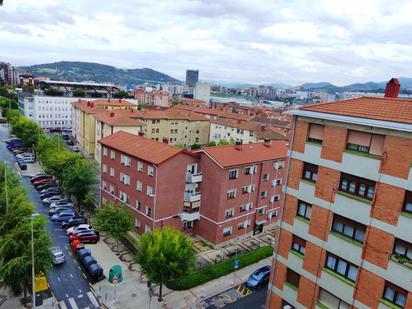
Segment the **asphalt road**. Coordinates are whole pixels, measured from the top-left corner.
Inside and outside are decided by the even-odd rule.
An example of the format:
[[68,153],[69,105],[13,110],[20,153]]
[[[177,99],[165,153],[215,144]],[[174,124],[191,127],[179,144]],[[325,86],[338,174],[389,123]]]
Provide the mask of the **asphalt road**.
[[[54,295],[62,309],[88,309],[97,308],[99,304],[91,291],[89,283],[76,259],[72,255],[65,232],[58,224],[53,223],[49,220],[46,228],[51,237],[54,246],[58,246],[62,248],[66,256],[66,262],[60,265],[54,266],[52,270],[48,275],[48,281]],[[8,138],[8,128],[1,124],[0,129],[0,160],[6,162],[11,169],[17,172],[16,161],[12,153],[7,150],[6,145],[2,140]],[[22,185],[27,188],[29,197],[36,207],[36,212],[45,215],[48,219],[48,208],[44,207],[38,193],[27,178],[22,178]]]
[[250,308],[257,309],[263,309],[265,305],[266,296],[268,291],[267,286],[267,285],[262,288],[261,289],[250,294],[232,303],[225,306],[224,308],[227,309],[252,309]]

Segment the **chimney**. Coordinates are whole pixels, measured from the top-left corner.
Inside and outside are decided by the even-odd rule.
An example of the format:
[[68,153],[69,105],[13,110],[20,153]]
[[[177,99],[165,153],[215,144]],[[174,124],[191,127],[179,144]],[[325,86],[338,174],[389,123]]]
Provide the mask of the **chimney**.
[[235,149],[239,151],[242,150],[242,142],[240,141],[236,141],[235,144]]
[[262,131],[262,132],[266,130],[266,127],[265,126],[261,126],[260,130]]
[[264,141],[264,146],[266,147],[270,147],[271,145],[271,140],[267,138],[265,138]]
[[115,113],[114,112],[110,112],[109,116],[112,117],[116,116],[115,115]]
[[385,93],[384,97],[387,98],[397,98],[399,93],[400,88],[400,84],[397,78],[391,78],[389,82],[386,85]]
[[144,136],[144,132],[140,131],[139,133],[138,131],[138,136],[139,136],[143,137]]
[[168,144],[168,138],[163,138],[162,141],[164,144]]

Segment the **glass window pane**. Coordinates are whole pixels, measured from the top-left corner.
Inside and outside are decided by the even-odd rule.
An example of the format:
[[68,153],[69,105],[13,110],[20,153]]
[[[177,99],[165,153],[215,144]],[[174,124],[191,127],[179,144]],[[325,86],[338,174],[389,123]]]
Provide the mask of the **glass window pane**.
[[304,204],[299,204],[298,210],[298,214],[301,216],[305,216],[305,208],[306,208]]
[[292,246],[293,249],[297,251],[299,251],[299,246],[300,248],[299,244],[295,243],[293,243]]
[[386,287],[385,290],[384,294],[384,298],[388,299],[388,300],[392,301],[394,300],[394,296],[395,292],[392,288]]
[[357,267],[350,265],[349,268],[347,277],[351,280],[354,281],[356,281],[357,271],[358,271]]
[[313,173],[312,176],[312,180],[315,181],[317,180],[317,173]]
[[309,171],[305,171],[304,176],[304,178],[309,179],[311,179],[311,172]]
[[412,259],[412,249],[409,249],[406,255],[406,257],[410,259],[411,261]]
[[307,207],[306,208],[306,218],[310,219],[311,217],[311,212],[312,208],[309,206]]
[[396,244],[394,249],[395,253],[398,253],[402,255],[405,255],[406,251],[406,247],[403,246],[399,244]]
[[359,229],[355,231],[355,240],[362,242],[364,241],[365,232],[363,230],[359,230]]
[[370,187],[368,188],[367,197],[370,199],[372,199],[374,194],[374,187]]
[[305,247],[301,246],[303,247],[300,247],[300,251],[303,255],[305,252]]
[[347,262],[343,261],[344,260],[340,260],[338,261],[337,270],[336,268],[337,273],[338,273],[344,276],[346,272],[347,266],[348,266]]
[[345,225],[344,229],[343,234],[351,238],[353,237],[354,233],[354,228],[351,226]]
[[360,184],[359,188],[359,192],[357,193],[361,196],[364,196],[365,194],[366,189],[366,185],[364,184]]
[[410,211],[412,211],[412,203],[411,202],[407,202],[405,205],[405,210]]
[[343,231],[343,227],[344,227],[343,223],[335,221],[333,224],[333,230],[337,232],[342,233]]
[[342,180],[341,185],[341,189],[343,190],[347,190],[348,185],[348,181],[346,180]]
[[400,294],[398,293],[395,300],[395,304],[399,305],[400,306],[403,308],[405,306],[406,302],[406,296],[402,294]]
[[339,305],[338,309],[350,309],[351,306],[347,303],[341,300],[339,304]]
[[332,256],[328,256],[326,266],[331,269],[335,269],[336,262],[336,258]]
[[356,188],[356,183],[355,182],[351,182],[349,186],[349,191],[350,193],[354,193]]

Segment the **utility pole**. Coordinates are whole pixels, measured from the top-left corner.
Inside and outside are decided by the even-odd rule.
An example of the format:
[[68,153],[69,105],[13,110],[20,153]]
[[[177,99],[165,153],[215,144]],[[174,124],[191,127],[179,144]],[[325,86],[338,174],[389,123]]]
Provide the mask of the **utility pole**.
[[5,187],[6,203],[6,215],[8,212],[9,203],[8,192],[7,175],[7,166],[8,165],[4,164],[4,171],[5,183]]
[[34,229],[33,218],[39,214],[35,213],[31,215],[31,240],[32,258],[32,308],[36,308],[36,303],[35,282],[35,267],[34,262],[35,264],[34,253]]

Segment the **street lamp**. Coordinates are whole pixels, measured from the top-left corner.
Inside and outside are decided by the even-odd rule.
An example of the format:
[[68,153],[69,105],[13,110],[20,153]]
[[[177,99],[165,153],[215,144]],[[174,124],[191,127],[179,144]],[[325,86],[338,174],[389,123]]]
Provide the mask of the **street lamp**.
[[35,308],[36,306],[35,293],[35,270],[34,261],[35,263],[34,256],[34,229],[33,218],[37,216],[39,216],[39,214],[35,213],[31,215],[31,240],[32,258],[32,308]]

